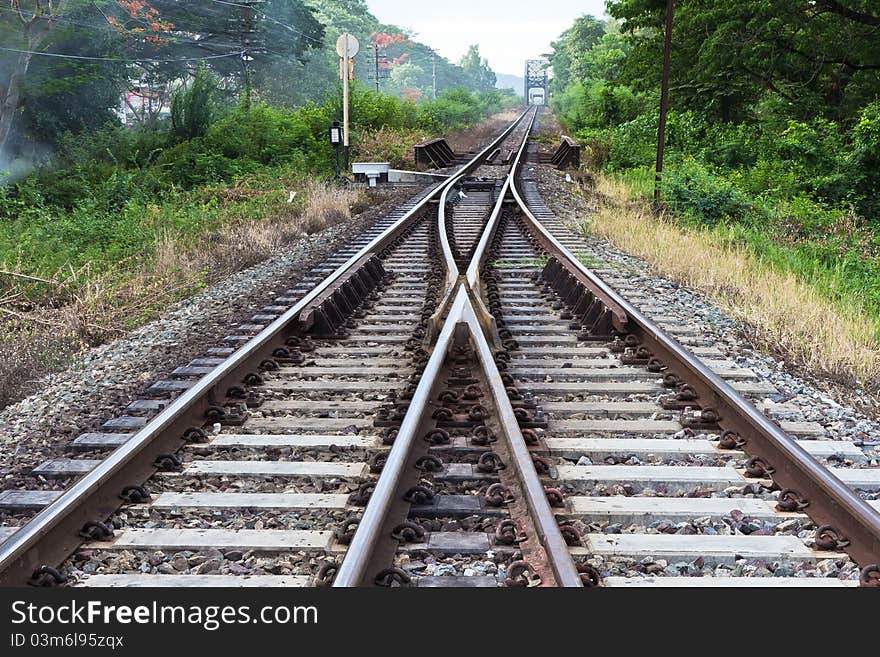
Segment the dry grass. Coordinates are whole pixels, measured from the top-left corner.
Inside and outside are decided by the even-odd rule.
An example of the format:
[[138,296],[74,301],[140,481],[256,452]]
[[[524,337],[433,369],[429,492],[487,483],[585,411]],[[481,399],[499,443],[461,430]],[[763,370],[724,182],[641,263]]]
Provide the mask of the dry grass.
[[343,222],[360,212],[368,205],[369,200],[363,190],[353,187],[339,187],[322,180],[311,180],[299,186],[295,202],[275,208],[265,216],[258,217],[246,216],[225,225],[219,232],[209,235],[204,244],[195,249],[189,247],[181,250],[179,245],[175,245],[178,264],[183,267],[194,260],[200,263],[199,267],[222,273],[239,270],[263,260],[277,252],[283,247],[297,240]]
[[657,273],[707,294],[748,326],[756,343],[811,372],[824,374],[838,382],[876,392],[880,389],[880,346],[874,337],[874,326],[870,319],[836,304],[790,274],[782,273],[759,261],[743,249],[724,245],[709,233],[680,229],[662,218],[655,217],[644,202],[632,202],[628,191],[622,184],[599,176],[596,191],[598,202],[596,215],[583,229],[603,237],[625,252],[644,258]]
[[415,165],[413,145],[428,139],[431,135],[425,130],[402,130],[385,126],[375,130],[362,132],[358,137],[358,142],[356,148],[356,156],[359,161],[389,162],[393,168],[413,168]]
[[[322,180],[310,180],[299,185],[293,202],[282,201],[254,207],[246,206],[217,232],[203,236],[197,241],[185,240],[170,232],[162,233],[149,256],[118,263],[114,271],[97,272],[89,264],[78,270],[61,270],[50,278],[34,278],[21,273],[19,264],[0,272],[0,408],[30,392],[35,377],[58,368],[84,347],[100,345],[157,316],[168,306],[227,274],[244,269],[268,258],[300,239],[347,220],[367,207],[371,199],[358,187],[337,187]],[[223,190],[218,190],[218,198],[229,200]],[[242,196],[239,189],[232,194],[236,199]]]
[[79,341],[59,337],[54,331],[41,326],[34,326],[29,332],[17,334],[6,340],[0,340],[0,362],[2,362],[2,376],[0,376],[0,409],[5,406],[35,391],[35,375],[64,367],[81,348]]

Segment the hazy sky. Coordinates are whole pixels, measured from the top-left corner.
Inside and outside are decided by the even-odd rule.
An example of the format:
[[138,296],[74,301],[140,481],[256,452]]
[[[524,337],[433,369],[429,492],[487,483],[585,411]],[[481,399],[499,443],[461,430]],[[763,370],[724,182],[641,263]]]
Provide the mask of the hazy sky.
[[533,58],[549,51],[550,44],[582,14],[591,14],[601,18],[604,14],[605,0],[435,0],[431,2],[411,0],[366,0],[370,10],[381,22],[393,24],[413,30],[418,39],[452,61],[457,62],[471,44],[478,43],[482,53],[496,72],[522,76],[526,59]]

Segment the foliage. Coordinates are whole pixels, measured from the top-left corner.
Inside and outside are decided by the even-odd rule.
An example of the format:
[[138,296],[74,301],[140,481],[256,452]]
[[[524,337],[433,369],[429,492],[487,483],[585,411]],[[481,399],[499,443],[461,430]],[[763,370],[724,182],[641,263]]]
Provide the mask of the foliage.
[[172,132],[178,139],[193,139],[205,135],[209,128],[215,116],[215,95],[217,83],[215,77],[202,66],[196,74],[188,88],[178,90],[173,97],[171,111]]
[[460,65],[464,73],[471,82],[472,88],[477,91],[486,92],[494,89],[497,80],[495,74],[489,66],[487,61],[481,57],[478,45],[471,45],[466,53],[462,58]]
[[[872,35],[880,21],[872,2],[854,0],[850,3],[764,0],[753,3],[715,2],[676,3],[665,165],[661,188],[663,201],[682,225],[721,236],[730,247],[743,247],[782,272],[791,272],[830,298],[863,308],[876,319],[880,317],[880,91],[880,61]],[[554,43],[553,106],[563,126],[585,143],[588,163],[604,169],[644,195],[651,195],[656,151],[659,77],[666,3],[661,0],[618,0],[609,3],[609,12],[622,23],[607,22],[605,35],[596,35],[596,19],[582,17]]]

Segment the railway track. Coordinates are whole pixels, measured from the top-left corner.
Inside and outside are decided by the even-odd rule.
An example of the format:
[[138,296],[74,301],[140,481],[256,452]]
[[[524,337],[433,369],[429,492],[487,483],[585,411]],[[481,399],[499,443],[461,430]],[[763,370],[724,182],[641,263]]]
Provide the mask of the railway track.
[[[159,398],[134,403],[130,415],[108,423],[107,432],[78,437],[79,457],[43,463],[34,474],[55,478],[56,486],[0,493],[0,506],[8,515],[0,545],[0,583],[90,586],[436,586],[877,585],[880,572],[880,513],[859,494],[880,489],[880,469],[863,467],[865,454],[854,444],[816,440],[819,430],[809,423],[774,422],[743,397],[770,391],[700,338],[700,331],[663,317],[662,300],[627,296],[627,279],[610,270],[598,277],[572,254],[590,248],[551,215],[528,172],[529,136],[538,111],[531,108],[471,162],[335,256],[225,340],[228,344],[152,388]],[[803,563],[858,563],[860,579],[799,577]]]

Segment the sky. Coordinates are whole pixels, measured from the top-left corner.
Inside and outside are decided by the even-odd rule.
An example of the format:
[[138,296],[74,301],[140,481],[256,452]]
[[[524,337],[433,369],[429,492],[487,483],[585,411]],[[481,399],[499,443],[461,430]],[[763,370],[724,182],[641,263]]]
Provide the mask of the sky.
[[550,50],[550,44],[581,15],[590,14],[602,18],[604,14],[605,0],[445,0],[431,2],[410,0],[366,0],[370,10],[381,22],[393,24],[413,31],[417,40],[429,46],[453,62],[459,61],[471,44],[479,44],[481,53],[496,73],[523,75],[525,60],[538,57]]

